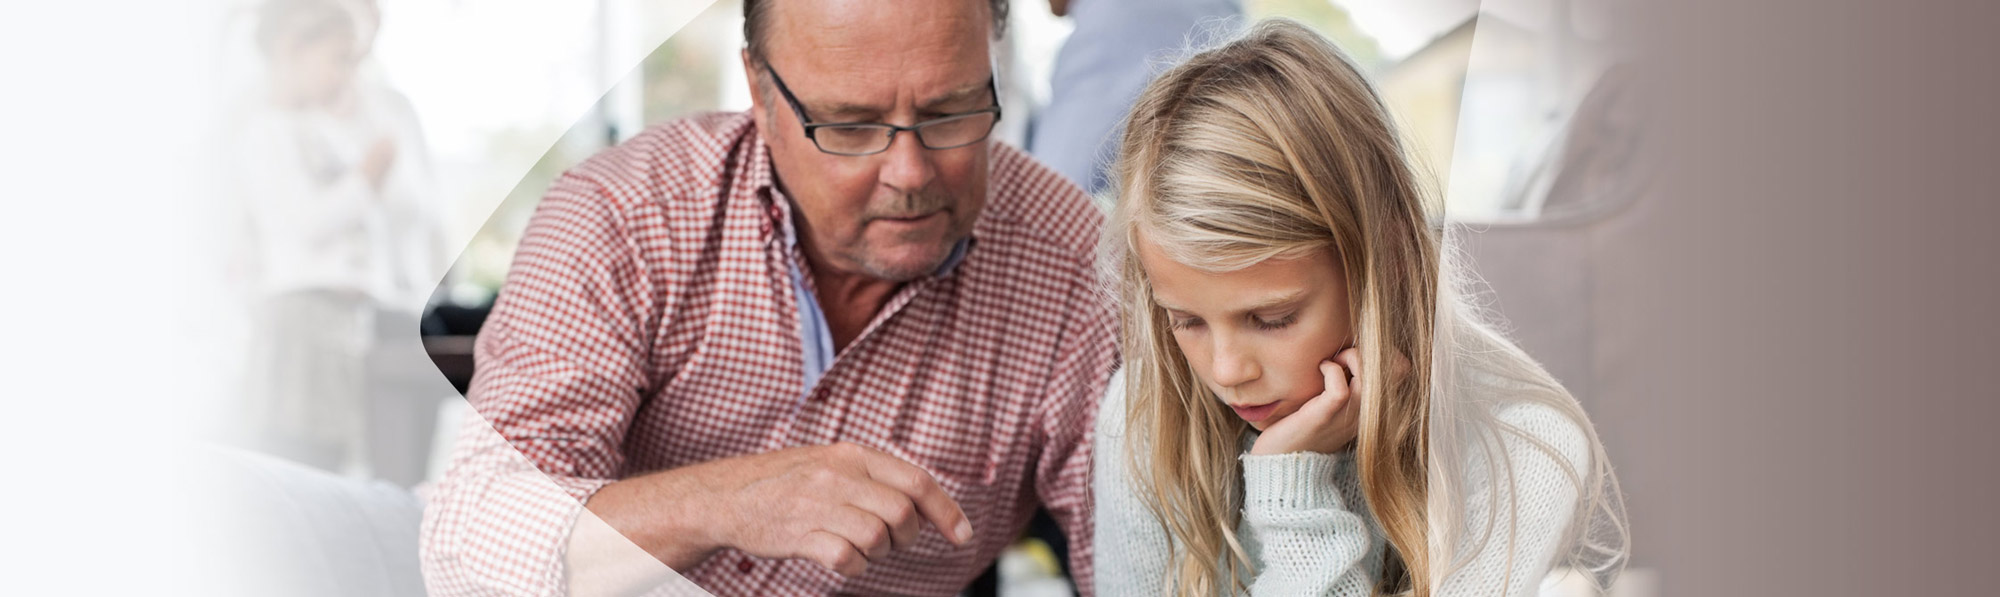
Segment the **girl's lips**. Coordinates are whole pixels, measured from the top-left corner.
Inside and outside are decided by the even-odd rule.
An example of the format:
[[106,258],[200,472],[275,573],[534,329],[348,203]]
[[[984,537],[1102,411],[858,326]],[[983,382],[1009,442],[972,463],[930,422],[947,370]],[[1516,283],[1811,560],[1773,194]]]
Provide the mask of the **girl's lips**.
[[1242,418],[1251,423],[1257,423],[1271,416],[1276,410],[1280,403],[1275,401],[1266,404],[1255,406],[1246,407],[1231,405],[1231,408]]

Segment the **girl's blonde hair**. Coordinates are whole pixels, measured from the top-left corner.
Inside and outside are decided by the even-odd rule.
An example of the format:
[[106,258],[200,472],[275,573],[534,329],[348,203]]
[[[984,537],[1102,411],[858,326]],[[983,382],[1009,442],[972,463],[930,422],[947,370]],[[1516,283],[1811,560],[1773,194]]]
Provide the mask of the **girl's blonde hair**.
[[[1173,261],[1211,271],[1232,271],[1268,260],[1332,249],[1346,270],[1350,326],[1361,354],[1363,387],[1355,452],[1366,505],[1391,545],[1376,592],[1429,595],[1452,566],[1436,566],[1433,559],[1458,551],[1461,564],[1493,537],[1491,520],[1474,549],[1459,550],[1456,513],[1465,493],[1460,471],[1469,458],[1495,453],[1498,428],[1555,455],[1549,445],[1492,419],[1490,403],[1477,408],[1440,398],[1492,393],[1494,380],[1503,380],[1507,399],[1551,404],[1581,427],[1594,453],[1585,471],[1569,470],[1585,500],[1578,513],[1608,512],[1619,537],[1611,552],[1600,582],[1608,582],[1624,554],[1622,515],[1615,487],[1591,426],[1576,403],[1547,372],[1482,320],[1462,295],[1425,198],[1380,102],[1362,75],[1328,41],[1295,22],[1275,18],[1259,23],[1237,40],[1194,56],[1160,75],[1139,97],[1124,127],[1121,154],[1114,168],[1118,198],[1104,244],[1121,306],[1128,425],[1137,438],[1129,454],[1143,500],[1170,536],[1176,569],[1169,583],[1181,595],[1217,595],[1244,587],[1252,566],[1235,533],[1242,506],[1240,456],[1247,427],[1202,385],[1178,348],[1135,252],[1141,234]],[[1494,483],[1511,482],[1511,469],[1502,462]],[[1591,524],[1571,524],[1571,535],[1586,536]],[[1489,374],[1468,377],[1458,367],[1476,368]]]

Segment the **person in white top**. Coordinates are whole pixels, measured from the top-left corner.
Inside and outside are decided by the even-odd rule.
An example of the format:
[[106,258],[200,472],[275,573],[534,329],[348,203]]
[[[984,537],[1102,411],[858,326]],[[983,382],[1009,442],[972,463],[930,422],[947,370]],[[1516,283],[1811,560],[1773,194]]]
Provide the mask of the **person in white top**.
[[350,0],[265,0],[257,12],[256,44],[265,60],[262,84],[252,88],[229,134],[235,150],[230,177],[245,217],[233,256],[254,315],[246,400],[239,414],[250,445],[328,471],[367,473],[368,357],[386,328],[415,337],[419,314],[442,274],[443,250],[429,162],[413,109],[405,98],[362,70],[375,20],[359,14]]
[[1197,54],[1150,83],[1127,120],[1113,183],[1118,198],[1104,244],[1121,308],[1124,368],[1101,406],[1095,438],[1097,595],[1533,595],[1553,566],[1577,568],[1605,587],[1622,568],[1629,544],[1620,494],[1592,425],[1569,392],[1474,310],[1452,252],[1378,98],[1358,71],[1328,41],[1295,22],[1271,19],[1226,45]]
[[419,124],[410,103],[366,66],[373,20],[361,18],[348,0],[267,0],[259,12],[258,46],[266,58],[265,85],[252,91],[259,96],[247,102],[234,131],[240,167],[233,174],[246,203],[256,261],[250,267],[256,293],[267,296],[306,289],[331,290],[363,295],[384,308],[419,311],[438,280],[442,251],[431,168]]

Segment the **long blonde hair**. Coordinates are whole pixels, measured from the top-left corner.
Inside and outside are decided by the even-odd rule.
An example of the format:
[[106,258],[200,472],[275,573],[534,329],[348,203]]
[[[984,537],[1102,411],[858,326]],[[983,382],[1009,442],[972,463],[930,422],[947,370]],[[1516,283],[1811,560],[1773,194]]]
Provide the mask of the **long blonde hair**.
[[[1175,262],[1212,271],[1232,271],[1270,259],[1331,248],[1345,267],[1351,324],[1361,354],[1363,387],[1355,452],[1366,505],[1391,546],[1376,592],[1429,595],[1445,572],[1431,561],[1458,543],[1456,530],[1434,537],[1428,516],[1436,505],[1462,502],[1464,484],[1457,481],[1466,451],[1455,448],[1436,471],[1431,451],[1433,421],[1446,421],[1445,438],[1478,435],[1459,420],[1486,417],[1479,409],[1433,404],[1434,392],[1462,392],[1468,385],[1456,371],[1440,375],[1434,361],[1499,368],[1500,377],[1537,390],[1531,400],[1553,403],[1591,433],[1579,407],[1546,372],[1461,305],[1433,213],[1382,106],[1363,76],[1329,42],[1295,22],[1266,19],[1234,42],[1197,54],[1162,74],[1142,92],[1126,122],[1115,172],[1118,198],[1105,245],[1121,308],[1128,427],[1138,436],[1129,454],[1143,500],[1171,539],[1176,571],[1168,584],[1182,595],[1215,595],[1243,588],[1252,564],[1235,534],[1243,501],[1239,457],[1246,426],[1202,385],[1178,348],[1135,252],[1140,233]],[[1485,350],[1473,363],[1454,348],[1460,340]],[[1608,476],[1600,450],[1593,470]],[[1580,485],[1600,477],[1573,473]],[[1436,329],[1441,319],[1456,329]]]

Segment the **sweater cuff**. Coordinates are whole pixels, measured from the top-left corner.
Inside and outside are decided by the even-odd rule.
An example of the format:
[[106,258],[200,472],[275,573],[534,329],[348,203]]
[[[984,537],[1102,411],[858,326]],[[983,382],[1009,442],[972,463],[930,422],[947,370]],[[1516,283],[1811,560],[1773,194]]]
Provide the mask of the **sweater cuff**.
[[1267,455],[1244,454],[1241,459],[1243,465],[1246,509],[1287,511],[1328,509],[1345,510],[1342,498],[1334,482],[1338,459],[1338,455],[1307,452]]

